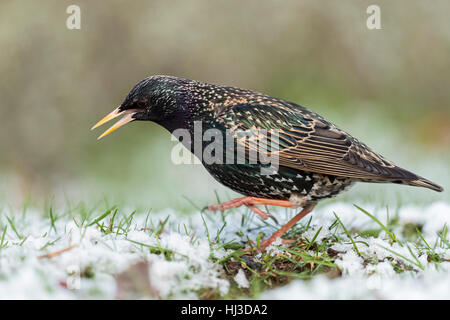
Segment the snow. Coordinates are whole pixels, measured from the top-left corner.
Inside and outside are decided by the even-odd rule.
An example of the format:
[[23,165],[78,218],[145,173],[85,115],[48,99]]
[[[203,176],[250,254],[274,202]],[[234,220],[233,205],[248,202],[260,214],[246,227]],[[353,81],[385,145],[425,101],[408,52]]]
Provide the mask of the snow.
[[249,283],[247,278],[243,270],[241,269],[240,268],[238,272],[235,276],[234,279],[237,284],[239,288],[249,288]]
[[[241,288],[249,288],[249,281],[241,268],[230,279],[220,264],[215,262],[233,252],[222,248],[221,243],[253,239],[262,231],[269,236],[274,230],[274,226],[267,225],[244,208],[228,212],[223,216],[219,213],[204,213],[181,214],[168,209],[150,214],[148,225],[144,225],[147,213],[136,213],[126,234],[119,232],[104,232],[96,225],[80,224],[79,213],[73,212],[75,219],[67,215],[59,217],[52,228],[49,218],[42,215],[39,210],[30,208],[25,215],[12,209],[4,209],[0,215],[0,240],[6,226],[5,245],[0,250],[0,299],[112,299],[119,296],[119,274],[125,274],[139,262],[146,261],[146,268],[152,292],[143,292],[139,298],[199,299],[199,289],[213,289],[226,296],[233,281]],[[402,225],[411,223],[421,225],[422,234],[431,247],[436,244],[435,252],[445,261],[437,264],[428,261],[426,254],[411,244],[407,246],[394,242],[382,231],[377,237],[354,238],[361,257],[354,249],[352,242],[346,237],[341,228],[330,230],[335,212],[348,230],[371,230],[380,227],[372,220],[349,203],[335,202],[318,208],[314,211],[310,228],[301,235],[310,241],[317,233],[316,242],[326,241],[337,232],[347,240],[331,246],[337,253],[336,262],[343,275],[332,280],[320,275],[308,281],[295,280],[284,286],[263,292],[259,298],[270,299],[450,299],[450,251],[448,244],[441,245],[438,235],[445,225],[450,225],[450,203],[438,202],[423,206],[407,205],[389,213],[389,217],[397,216]],[[373,205],[364,205],[365,209],[375,216],[384,224],[387,220],[387,210]],[[157,236],[148,230],[148,226],[158,226],[169,215],[169,219],[162,233]],[[276,215],[281,224],[287,222],[296,212],[280,210]],[[274,255],[283,252],[275,245],[282,245],[279,238],[276,243],[268,248],[269,254]],[[393,262],[408,266],[409,270],[398,274],[393,266]],[[42,257],[47,254],[69,249],[52,257]],[[91,216],[91,221],[105,213],[99,211]],[[11,217],[18,232],[14,231],[7,217]],[[125,214],[133,212],[133,208],[122,208]],[[159,253],[155,248],[160,248],[172,254]],[[215,240],[218,235],[220,239],[219,244],[207,240]],[[216,235],[226,222],[222,233]],[[109,224],[109,217],[101,221]]]
[[330,280],[323,276],[318,277],[308,281],[293,281],[286,286],[268,291],[262,294],[261,299],[449,299],[450,295],[449,289],[450,277],[448,266],[446,266],[446,272],[438,272],[430,270],[420,276],[413,276],[410,274],[395,275],[385,264],[379,268],[377,273],[368,277],[360,276],[362,275],[347,276]]
[[276,238],[271,245],[266,248],[266,252],[271,256],[275,256],[278,254],[284,252],[278,247],[281,246],[282,246],[282,239],[280,238]]
[[363,266],[363,259],[356,254],[356,252],[352,251],[348,251],[340,255],[340,259],[337,260],[336,263],[342,270],[344,275],[360,275],[364,273],[365,272]]

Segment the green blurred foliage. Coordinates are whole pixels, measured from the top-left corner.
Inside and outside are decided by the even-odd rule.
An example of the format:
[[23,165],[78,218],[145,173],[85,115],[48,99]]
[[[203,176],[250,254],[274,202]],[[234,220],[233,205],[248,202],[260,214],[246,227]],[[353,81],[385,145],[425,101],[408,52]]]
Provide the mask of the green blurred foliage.
[[[249,88],[302,104],[323,115],[393,160],[408,158],[403,153],[414,148],[414,159],[419,161],[434,157],[448,159],[450,139],[450,1],[376,1],[381,8],[382,30],[367,30],[367,7],[375,1],[282,1],[206,1],[63,1],[59,0],[31,1],[3,1],[0,6],[0,176],[14,175],[14,186],[21,193],[45,196],[57,189],[72,185],[79,191],[96,190],[89,195],[139,193],[162,203],[161,196],[177,197],[186,180],[204,185],[188,190],[212,197],[211,185],[215,184],[200,167],[190,168],[173,166],[170,161],[171,136],[152,123],[134,123],[97,143],[96,138],[100,132],[89,132],[90,126],[118,105],[137,81],[152,74],[167,74],[215,83]],[[67,18],[66,7],[74,3],[81,7],[81,30],[67,30],[65,23]]]

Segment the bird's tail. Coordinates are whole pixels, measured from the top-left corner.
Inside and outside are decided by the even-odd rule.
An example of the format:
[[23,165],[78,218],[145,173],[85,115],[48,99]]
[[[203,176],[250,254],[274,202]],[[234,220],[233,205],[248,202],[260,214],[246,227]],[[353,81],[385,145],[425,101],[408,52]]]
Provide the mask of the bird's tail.
[[444,191],[443,187],[410,171],[397,166],[392,167],[394,168],[388,168],[390,175],[384,177],[389,179],[386,181],[403,184],[414,186],[427,188],[435,191],[440,192]]
[[419,176],[417,180],[405,180],[402,182],[408,185],[422,187],[428,188],[434,190],[438,192],[441,192],[445,189],[439,185],[424,178],[420,177]]

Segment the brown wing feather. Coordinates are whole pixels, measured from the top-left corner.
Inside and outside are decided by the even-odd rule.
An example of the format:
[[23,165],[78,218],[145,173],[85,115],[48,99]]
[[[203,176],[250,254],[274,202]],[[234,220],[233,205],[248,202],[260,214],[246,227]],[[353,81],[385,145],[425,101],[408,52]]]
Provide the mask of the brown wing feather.
[[[311,126],[312,130],[304,137],[296,140],[296,145],[284,149],[279,152],[280,164],[291,166],[290,163],[298,163],[293,166],[299,166],[304,170],[326,174],[362,179],[399,179],[412,178],[409,172],[399,168],[381,156],[375,153],[364,144],[360,142],[348,134],[331,124],[320,119],[312,121]],[[282,130],[286,133],[295,136],[295,130]]]
[[[235,130],[252,129],[250,128],[277,130],[279,137],[280,145],[278,149],[270,148],[271,137],[261,140],[267,144],[262,146],[260,141],[250,143],[246,140],[239,141],[249,149],[258,147],[262,150],[270,150],[279,154],[279,164],[296,169],[330,175],[353,178],[368,181],[377,181],[396,182],[427,187],[437,191],[442,191],[441,187],[431,182],[397,166],[380,155],[374,152],[370,148],[347,133],[341,130],[318,115],[298,105],[278,100],[283,102],[281,108],[277,102],[277,106],[265,105],[236,105],[225,110],[225,114],[220,114],[219,118],[226,119],[225,124],[229,123],[229,127]],[[251,121],[248,120],[251,113]]]

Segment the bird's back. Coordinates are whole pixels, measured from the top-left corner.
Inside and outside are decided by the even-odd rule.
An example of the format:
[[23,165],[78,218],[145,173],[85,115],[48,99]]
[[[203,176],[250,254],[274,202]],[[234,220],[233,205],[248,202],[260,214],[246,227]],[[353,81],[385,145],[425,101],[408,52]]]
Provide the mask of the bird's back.
[[[256,148],[260,150],[267,150],[268,154],[277,153],[279,161],[279,165],[302,171],[351,179],[368,182],[391,182],[424,187],[439,191],[444,190],[440,186],[411,172],[397,166],[382,156],[374,152],[366,145],[339,128],[319,115],[298,104],[265,95],[254,91],[232,87],[218,86],[194,81],[196,103],[200,104],[203,111],[197,114],[197,119],[212,123],[212,126],[235,133],[234,137],[248,150]],[[273,147],[270,135],[258,140],[248,138],[248,132],[254,131],[261,135],[260,128],[272,133],[276,131],[278,138],[278,147]],[[239,141],[237,133],[241,131],[246,131],[245,140]]]

